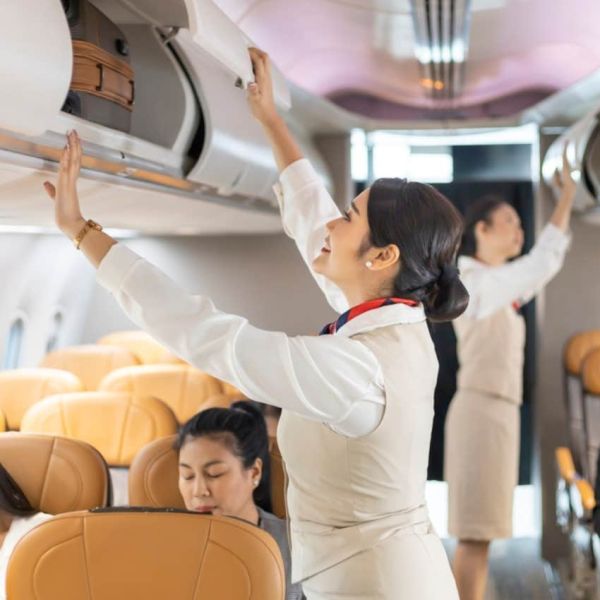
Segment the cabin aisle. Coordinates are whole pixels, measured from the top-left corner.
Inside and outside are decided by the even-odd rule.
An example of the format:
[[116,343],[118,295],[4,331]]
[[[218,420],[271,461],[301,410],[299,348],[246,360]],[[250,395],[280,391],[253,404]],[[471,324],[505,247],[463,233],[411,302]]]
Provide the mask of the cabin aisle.
[[[550,566],[540,559],[538,550],[539,542],[536,538],[516,538],[509,540],[499,540],[492,543],[491,550],[490,578],[485,600],[568,600],[564,590]],[[456,542],[452,540],[443,540],[449,556],[453,554]]]

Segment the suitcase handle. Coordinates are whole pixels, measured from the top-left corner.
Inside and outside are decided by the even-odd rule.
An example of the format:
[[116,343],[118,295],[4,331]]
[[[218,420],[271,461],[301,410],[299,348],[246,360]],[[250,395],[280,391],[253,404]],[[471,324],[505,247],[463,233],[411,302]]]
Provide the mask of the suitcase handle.
[[73,73],[70,89],[76,92],[89,93],[112,101],[131,111],[135,100],[135,84],[131,67],[125,62],[114,57],[101,48],[85,41],[73,40],[73,47],[74,54]]

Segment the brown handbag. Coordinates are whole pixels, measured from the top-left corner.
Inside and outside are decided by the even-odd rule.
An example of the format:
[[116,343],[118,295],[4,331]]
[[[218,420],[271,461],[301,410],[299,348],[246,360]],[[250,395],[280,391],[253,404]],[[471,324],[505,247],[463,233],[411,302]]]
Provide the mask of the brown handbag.
[[100,47],[87,41],[73,40],[73,73],[70,87],[72,91],[90,94],[113,102],[131,112],[135,99],[134,70],[124,61],[119,59]]

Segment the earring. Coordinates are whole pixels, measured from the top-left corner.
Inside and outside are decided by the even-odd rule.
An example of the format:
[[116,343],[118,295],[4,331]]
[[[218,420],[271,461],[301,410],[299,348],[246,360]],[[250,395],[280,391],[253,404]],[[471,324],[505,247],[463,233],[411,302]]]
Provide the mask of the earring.
[[365,264],[366,267],[370,269],[374,266],[373,265],[372,261],[367,261]]
[[259,485],[259,481],[258,480],[254,480],[253,484],[255,488],[256,487]]

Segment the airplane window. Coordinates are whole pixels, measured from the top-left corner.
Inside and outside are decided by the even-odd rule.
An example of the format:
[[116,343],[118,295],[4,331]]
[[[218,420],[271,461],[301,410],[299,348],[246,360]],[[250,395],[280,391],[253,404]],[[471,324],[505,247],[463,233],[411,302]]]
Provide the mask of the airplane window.
[[18,367],[24,331],[24,320],[21,318],[17,318],[10,327],[2,366],[3,369],[12,369]]
[[50,352],[57,347],[63,316],[61,312],[56,312],[54,315],[52,325],[49,336],[47,342],[46,348],[46,352]]

